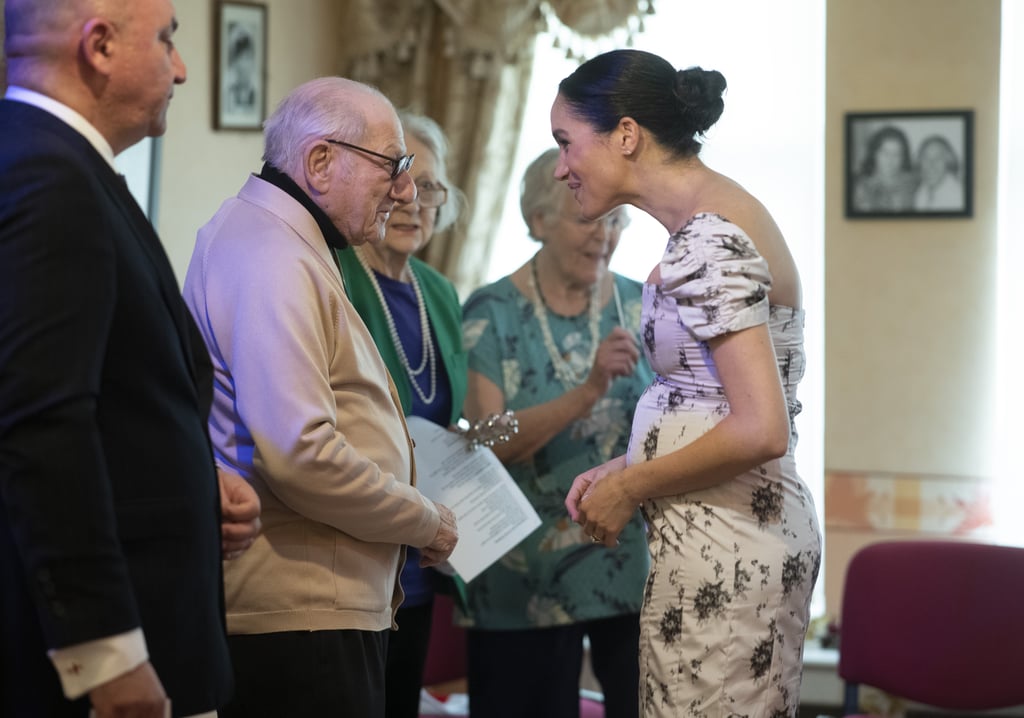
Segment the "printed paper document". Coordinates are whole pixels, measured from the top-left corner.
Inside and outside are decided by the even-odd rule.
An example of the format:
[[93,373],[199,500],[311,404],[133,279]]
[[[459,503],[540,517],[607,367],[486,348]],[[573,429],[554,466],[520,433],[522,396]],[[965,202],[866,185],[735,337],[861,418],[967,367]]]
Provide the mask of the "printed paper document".
[[410,433],[416,445],[417,488],[429,498],[450,508],[456,516],[459,535],[458,544],[448,561],[464,581],[468,582],[514,547],[540,525],[539,516],[494,453],[486,447],[472,449],[466,438],[420,417],[406,417]]

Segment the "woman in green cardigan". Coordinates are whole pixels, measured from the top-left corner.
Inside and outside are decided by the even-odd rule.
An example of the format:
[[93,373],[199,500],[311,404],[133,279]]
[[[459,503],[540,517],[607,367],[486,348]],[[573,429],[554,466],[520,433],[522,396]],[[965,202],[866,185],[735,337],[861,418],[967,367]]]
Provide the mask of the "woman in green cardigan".
[[[408,153],[416,156],[411,172],[419,195],[413,203],[396,206],[388,222],[384,241],[336,251],[348,295],[369,329],[395,383],[406,416],[417,415],[445,427],[454,425],[461,416],[467,385],[467,357],[463,349],[460,305],[456,289],[446,277],[414,256],[436,234],[455,222],[464,205],[463,195],[448,182],[446,168],[447,142],[439,126],[428,117],[400,112]],[[419,697],[430,632],[435,577],[431,569],[420,568],[418,551],[410,547],[401,580],[406,599],[395,617],[400,629],[390,634],[386,670],[386,718],[416,718],[419,714]]]

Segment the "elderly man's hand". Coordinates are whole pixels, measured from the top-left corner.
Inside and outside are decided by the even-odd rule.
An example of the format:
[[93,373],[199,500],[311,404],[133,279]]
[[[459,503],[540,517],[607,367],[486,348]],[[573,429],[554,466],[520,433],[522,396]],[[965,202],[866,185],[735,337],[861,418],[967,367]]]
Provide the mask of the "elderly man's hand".
[[441,522],[437,533],[431,544],[421,549],[421,555],[420,566],[427,567],[438,565],[447,560],[456,546],[458,539],[458,532],[454,513],[446,506],[435,503],[441,517]]
[[261,528],[260,514],[261,504],[258,496],[252,486],[242,477],[218,467],[218,480],[220,492],[222,519],[222,548],[223,558],[228,560],[237,558],[252,545]]

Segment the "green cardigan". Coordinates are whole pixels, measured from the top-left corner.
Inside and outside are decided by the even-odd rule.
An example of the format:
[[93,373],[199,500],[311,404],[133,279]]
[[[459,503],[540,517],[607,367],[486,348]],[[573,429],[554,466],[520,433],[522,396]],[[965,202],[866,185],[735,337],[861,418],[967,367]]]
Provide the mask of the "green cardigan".
[[[448,377],[452,395],[452,414],[449,424],[454,424],[461,416],[467,389],[468,358],[463,346],[461,306],[454,286],[444,275],[417,258],[411,256],[409,265],[420,285],[426,306],[428,319],[438,343],[442,366]],[[404,414],[409,415],[411,408],[411,386],[391,338],[386,318],[374,288],[351,247],[335,251],[349,298],[367,326],[396,385]]]

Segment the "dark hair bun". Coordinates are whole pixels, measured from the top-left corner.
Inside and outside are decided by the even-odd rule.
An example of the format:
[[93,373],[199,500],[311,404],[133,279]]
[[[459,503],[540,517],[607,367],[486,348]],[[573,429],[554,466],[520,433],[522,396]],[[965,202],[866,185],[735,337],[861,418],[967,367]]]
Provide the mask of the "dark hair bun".
[[724,110],[724,102],[722,96],[727,86],[724,76],[716,70],[705,70],[699,67],[692,67],[676,72],[674,92],[678,102],[684,122],[693,130],[694,134],[704,134],[717,122]]
[[604,53],[586,62],[559,83],[559,96],[567,102],[573,113],[600,133],[606,134],[614,130],[623,117],[630,117],[650,132],[657,142],[678,158],[699,155],[702,138],[721,116],[724,109],[723,94],[726,88],[726,81],[721,72],[694,67],[679,71],[669,61],[652,53],[631,49],[619,49]]

